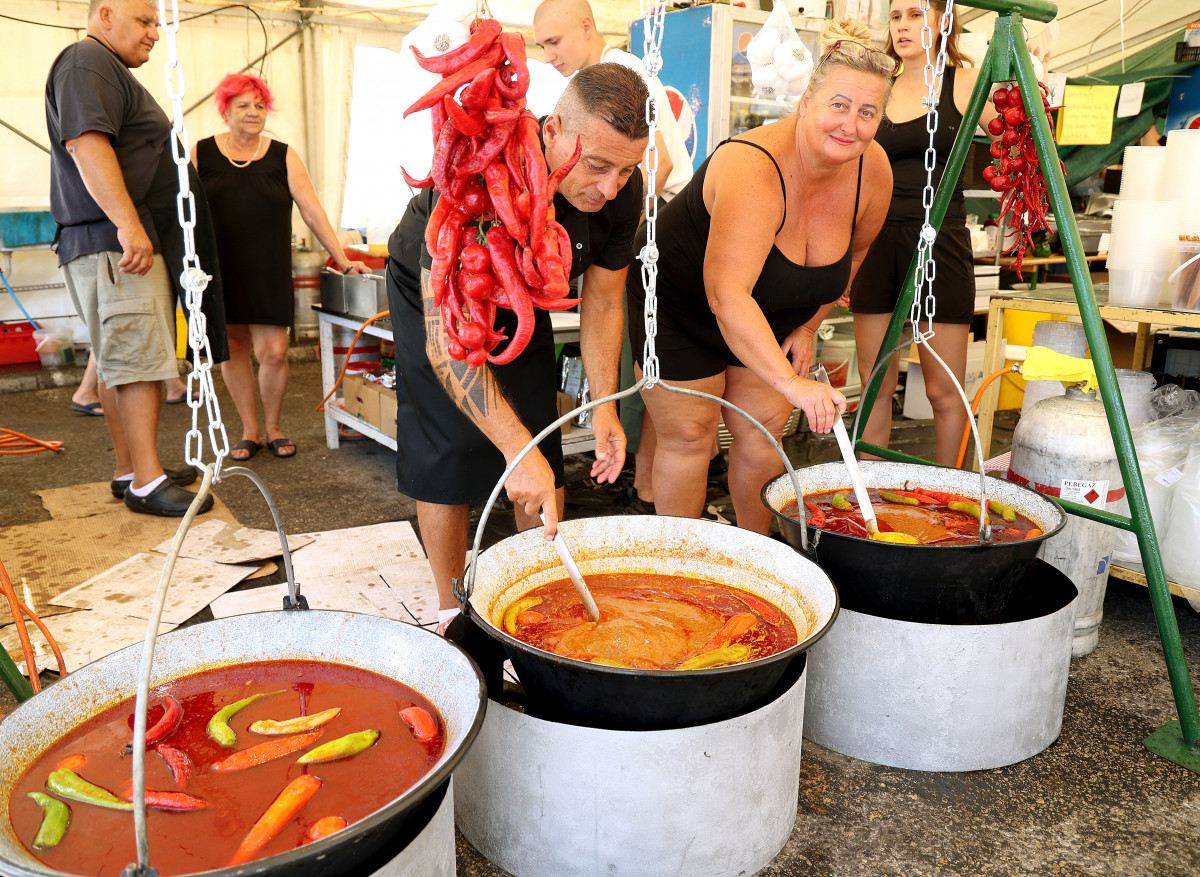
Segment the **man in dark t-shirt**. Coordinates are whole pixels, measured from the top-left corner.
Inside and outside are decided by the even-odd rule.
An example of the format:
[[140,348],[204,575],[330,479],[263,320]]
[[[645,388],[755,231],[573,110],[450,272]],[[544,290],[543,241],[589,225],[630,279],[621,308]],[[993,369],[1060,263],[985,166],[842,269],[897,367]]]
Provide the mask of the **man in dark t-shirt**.
[[[145,63],[158,37],[157,9],[152,0],[90,0],[86,37],[64,49],[52,64],[46,87],[46,115],[51,144],[51,211],[59,226],[58,256],[70,294],[87,326],[96,358],[101,397],[117,460],[110,490],[135,512],[174,517],[183,517],[195,496],[180,486],[196,479],[195,468],[165,473],[157,454],[157,427],[163,380],[178,377],[174,352],[175,298],[163,261],[154,257],[161,250],[146,201],[168,139],[170,123],[151,95],[128,71]],[[212,508],[209,496],[200,511]]]
[[[509,462],[557,416],[554,347],[549,313],[538,310],[533,337],[524,351],[507,365],[473,368],[448,356],[446,335],[428,282],[432,259],[424,244],[425,225],[437,195],[428,189],[414,198],[389,242],[387,288],[395,341],[397,377],[397,469],[399,490],[417,501],[418,523],[439,592],[442,628],[454,612],[451,580],[462,575],[468,540],[469,503],[488,497]],[[598,64],[577,74],[542,127],[543,149],[551,172],[571,156],[579,137],[582,156],[560,185],[554,201],[556,218],[568,232],[572,250],[571,276],[582,279],[580,338],[585,367],[593,398],[609,395],[617,389],[623,318],[623,284],[633,256],[632,244],[642,208],[642,182],[637,170],[649,138],[644,114],[647,92],[641,76],[618,64]],[[521,530],[539,525],[539,513],[545,518],[547,535],[554,534],[563,509],[561,433],[554,432],[527,454],[505,484]],[[625,441],[613,402],[593,409],[592,428],[597,444],[592,476],[611,483],[623,467]],[[516,322],[511,311],[500,309],[496,327],[511,339]]]

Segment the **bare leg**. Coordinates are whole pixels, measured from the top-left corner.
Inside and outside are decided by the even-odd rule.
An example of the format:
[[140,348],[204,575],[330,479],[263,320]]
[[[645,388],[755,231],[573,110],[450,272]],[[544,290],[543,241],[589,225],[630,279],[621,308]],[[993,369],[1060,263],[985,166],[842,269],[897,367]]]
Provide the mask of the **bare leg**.
[[417,517],[423,544],[432,569],[437,590],[440,609],[456,608],[457,604],[452,588],[452,580],[463,576],[465,556],[468,547],[469,505],[449,505],[417,501]]
[[653,420],[648,411],[643,411],[642,422],[638,450],[635,456],[635,465],[634,488],[638,497],[644,502],[654,504],[653,480],[652,476],[657,440],[657,436]]
[[[784,464],[780,456],[763,435],[743,417],[730,411],[725,423],[733,438],[729,460],[729,487],[738,527],[766,535],[773,515],[761,501],[760,492],[766,482],[784,471]],[[778,443],[793,408],[782,395],[773,390],[747,368],[727,368],[725,398],[747,412],[768,429]]]
[[[720,407],[717,403],[673,393],[658,386],[642,392],[646,407],[656,426],[657,441],[653,472],[653,493],[656,511],[660,514],[697,518],[703,513],[707,492],[707,469],[711,454],[712,441],[718,427]],[[673,384],[721,396],[725,386],[724,374],[710,378]]]
[[178,377],[165,380],[166,397],[169,402],[185,401],[187,392],[186,385],[183,380]]
[[[854,314],[854,324],[860,380],[865,392],[866,385],[878,355],[891,318],[891,314]],[[860,437],[864,441],[882,447],[888,447],[892,421],[891,404],[898,378],[898,356],[894,356],[885,371],[882,384],[871,411],[869,419]],[[873,455],[860,453],[860,457],[874,459]]]
[[97,393],[103,407],[107,412],[105,423],[113,443],[115,458],[114,478],[128,476],[135,471],[134,464],[125,435],[120,412],[120,403],[116,389],[109,389],[104,383],[97,383]]
[[[253,343],[255,356],[259,363],[258,380],[264,411],[264,424],[267,441],[271,441],[285,437],[280,424],[283,402],[288,382],[288,369],[287,356],[288,336],[286,327],[262,325],[253,325],[249,327]],[[279,451],[285,457],[295,453],[295,449],[285,447]]]
[[[957,461],[958,450],[967,421],[967,410],[954,383],[948,374],[923,345],[917,345],[928,397],[933,412],[936,443],[936,463],[953,467]],[[969,325],[934,323],[935,336],[930,341],[934,350],[949,366],[960,386],[965,379]]]
[[[117,418],[109,419],[118,420],[134,475],[132,487],[141,488],[164,474],[157,453],[157,429],[159,412],[162,402],[162,390],[161,381],[143,381],[117,386],[115,390]],[[122,458],[118,452],[118,469]],[[128,469],[116,473],[126,475]]]
[[[223,379],[229,391],[242,423],[242,439],[259,442],[259,433],[255,396],[255,386],[253,366],[251,362],[251,338],[249,326],[244,325],[228,325],[227,330],[230,358],[221,365]],[[246,459],[245,453],[241,457],[236,450],[229,455],[234,459]]]
[[[97,370],[94,353],[89,351],[87,363],[81,383],[71,397],[72,404],[86,406],[99,402]],[[103,410],[99,410],[97,414],[104,414]]]

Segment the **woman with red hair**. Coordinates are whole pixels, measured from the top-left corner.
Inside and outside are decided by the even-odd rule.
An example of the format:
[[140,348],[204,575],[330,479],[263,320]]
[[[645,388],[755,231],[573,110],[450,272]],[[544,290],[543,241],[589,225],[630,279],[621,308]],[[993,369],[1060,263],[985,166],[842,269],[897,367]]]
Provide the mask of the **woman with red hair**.
[[293,290],[291,274],[292,204],[298,206],[302,218],[342,271],[368,273],[367,265],[348,259],[317,197],[303,162],[290,146],[265,134],[266,115],[273,107],[272,95],[263,79],[247,74],[227,75],[215,90],[216,105],[229,132],[200,140],[191,153],[211,208],[223,284],[230,359],[222,364],[222,375],[242,421],[242,437],[230,448],[232,460],[249,460],[261,447],[255,396],[255,379],[251,351],[259,362],[258,385],[262,397],[266,444],[275,457],[292,457],[297,450],[281,429],[280,419],[288,378],[287,353],[288,329],[293,319]]

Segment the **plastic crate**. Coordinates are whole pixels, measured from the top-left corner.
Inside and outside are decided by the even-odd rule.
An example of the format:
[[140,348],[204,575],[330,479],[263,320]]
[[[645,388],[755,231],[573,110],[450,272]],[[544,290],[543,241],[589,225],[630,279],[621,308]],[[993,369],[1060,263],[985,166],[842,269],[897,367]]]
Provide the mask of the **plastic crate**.
[[15,323],[0,324],[0,365],[11,365],[31,363],[38,363],[39,359],[33,335],[34,327],[30,322]]
[[1175,46],[1175,63],[1191,63],[1200,62],[1200,46],[1191,46],[1184,42],[1177,42]]

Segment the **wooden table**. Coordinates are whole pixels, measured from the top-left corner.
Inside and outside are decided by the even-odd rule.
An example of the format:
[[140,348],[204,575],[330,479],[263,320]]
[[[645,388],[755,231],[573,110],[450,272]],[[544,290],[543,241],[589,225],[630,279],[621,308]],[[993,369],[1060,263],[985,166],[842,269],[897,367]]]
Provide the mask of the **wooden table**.
[[[364,318],[327,311],[317,306],[319,342],[323,395],[333,390],[337,376],[332,352],[334,326],[357,332],[365,323]],[[342,424],[393,450],[397,448],[396,440],[387,435],[374,425],[346,411],[339,395],[326,400],[324,411],[327,448],[336,449],[340,444],[338,426]],[[579,340],[579,314],[554,311],[551,315],[555,343],[566,343]],[[594,439],[590,429],[573,425],[570,431],[562,436],[563,454],[583,453],[594,449]],[[391,341],[393,337],[390,321],[365,327],[363,334]]]
[[[1055,254],[1047,257],[1030,257],[1022,260],[1022,268],[1037,268],[1055,264],[1065,264],[1067,260],[1065,254]],[[1003,269],[1008,269],[1016,262],[1016,258],[1012,256],[977,256],[974,260],[975,264],[986,265],[997,265]],[[1084,256],[1085,260],[1089,263],[1102,262],[1107,261],[1108,253],[1104,252]],[[1033,271],[1030,281],[1030,290],[1036,289],[1038,271]]]

